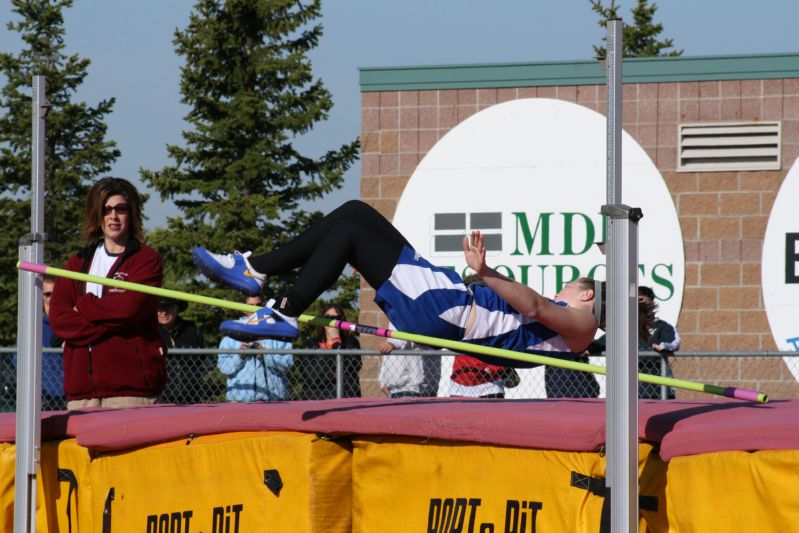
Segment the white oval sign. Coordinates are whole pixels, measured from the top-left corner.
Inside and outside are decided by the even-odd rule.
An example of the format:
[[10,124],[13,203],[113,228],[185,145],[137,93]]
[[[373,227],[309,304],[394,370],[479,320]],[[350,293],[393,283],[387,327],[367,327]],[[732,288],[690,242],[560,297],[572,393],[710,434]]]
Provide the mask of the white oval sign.
[[[606,117],[574,103],[551,99],[521,99],[496,105],[475,114],[454,128],[435,145],[418,166],[407,185],[397,207],[394,223],[422,255],[435,264],[451,266],[463,274],[466,267],[461,246],[462,235],[479,228],[486,237],[490,266],[551,298],[563,284],[583,275],[605,279],[605,258],[594,243],[605,240],[601,208],[606,202]],[[633,138],[623,132],[622,203],[643,209],[644,217],[639,223],[639,284],[652,286],[660,303],[659,317],[675,325],[680,310],[684,283],[684,257],[682,236],[674,204],[658,169]],[[543,368],[522,371],[525,386],[508,390],[508,398],[534,387],[543,394]],[[442,367],[442,382],[449,378],[449,369]]]
[[[799,351],[799,218],[796,214],[796,202],[799,197],[799,159],[797,159],[786,176],[773,205],[765,235],[761,265],[761,271],[764,305],[774,340],[779,350]],[[799,357],[784,357],[785,362],[795,379],[799,380]]]

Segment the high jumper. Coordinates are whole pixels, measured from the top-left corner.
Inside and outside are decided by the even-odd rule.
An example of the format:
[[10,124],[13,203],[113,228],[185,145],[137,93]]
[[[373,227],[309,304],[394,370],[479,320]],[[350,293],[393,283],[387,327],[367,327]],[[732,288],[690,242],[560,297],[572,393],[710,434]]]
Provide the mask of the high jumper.
[[463,240],[464,256],[469,267],[481,277],[484,284],[466,285],[461,277],[451,269],[434,266],[422,257],[393,225],[372,207],[354,199],[340,206],[292,240],[276,250],[259,255],[246,253],[214,254],[201,247],[194,248],[193,258],[200,271],[209,278],[249,294],[260,293],[267,276],[279,275],[296,268],[302,269],[296,282],[285,294],[257,312],[247,322],[225,321],[220,328],[228,335],[244,340],[268,337],[296,337],[298,333],[297,317],[337,279],[348,263],[376,290],[375,301],[397,329],[429,336],[532,353],[582,353],[594,338],[600,320],[602,299],[593,278],[580,278],[566,285],[550,300],[534,290],[502,275],[487,265],[483,236],[477,230]]

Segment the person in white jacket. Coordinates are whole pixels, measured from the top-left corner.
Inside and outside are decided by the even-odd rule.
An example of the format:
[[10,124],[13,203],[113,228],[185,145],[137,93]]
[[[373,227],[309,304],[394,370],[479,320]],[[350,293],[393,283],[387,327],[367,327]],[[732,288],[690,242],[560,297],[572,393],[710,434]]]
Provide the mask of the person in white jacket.
[[418,355],[392,355],[391,352],[396,349],[404,350],[409,349],[416,349],[416,344],[394,339],[387,339],[379,348],[383,356],[380,368],[378,381],[381,389],[389,398],[416,397],[421,396],[421,389],[424,377],[422,357]]

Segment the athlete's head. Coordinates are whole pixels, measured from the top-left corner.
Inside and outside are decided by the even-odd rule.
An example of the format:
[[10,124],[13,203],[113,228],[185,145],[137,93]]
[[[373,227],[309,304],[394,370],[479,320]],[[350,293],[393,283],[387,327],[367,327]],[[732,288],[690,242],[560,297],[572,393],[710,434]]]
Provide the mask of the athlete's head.
[[[597,282],[592,278],[584,277],[567,284],[556,296],[556,300],[565,301],[570,305],[577,306],[585,302],[591,302],[595,315],[599,312],[598,325],[600,329],[607,330],[606,323],[606,307],[607,299],[606,282]],[[643,339],[647,339],[649,329],[653,324],[658,305],[647,297],[638,298],[638,336]],[[644,295],[639,291],[639,295],[646,296],[648,287],[644,287]],[[597,296],[600,302],[594,301]]]
[[596,315],[598,314],[597,321],[598,327],[603,328],[605,317],[605,282],[601,282],[588,277],[581,277],[565,285],[555,296],[555,300],[564,302],[573,307],[589,309]]
[[575,280],[563,286],[555,296],[556,300],[575,304],[593,301],[595,293],[595,287],[593,278],[582,277]]

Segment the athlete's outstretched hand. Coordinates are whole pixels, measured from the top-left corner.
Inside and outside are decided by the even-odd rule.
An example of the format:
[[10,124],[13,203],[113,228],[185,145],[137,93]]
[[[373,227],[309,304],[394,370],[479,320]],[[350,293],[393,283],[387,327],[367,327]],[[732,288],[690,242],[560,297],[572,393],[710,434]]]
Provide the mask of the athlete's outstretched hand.
[[478,275],[482,275],[487,266],[485,261],[486,257],[486,249],[484,245],[484,238],[479,231],[472,231],[471,238],[467,235],[463,238],[464,255],[468,266],[474,270]]

